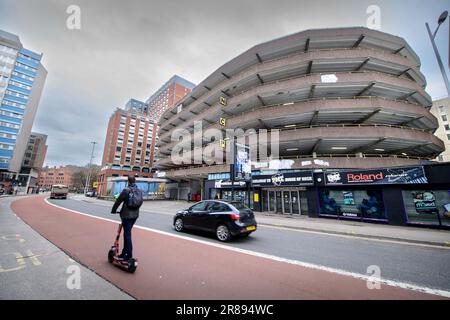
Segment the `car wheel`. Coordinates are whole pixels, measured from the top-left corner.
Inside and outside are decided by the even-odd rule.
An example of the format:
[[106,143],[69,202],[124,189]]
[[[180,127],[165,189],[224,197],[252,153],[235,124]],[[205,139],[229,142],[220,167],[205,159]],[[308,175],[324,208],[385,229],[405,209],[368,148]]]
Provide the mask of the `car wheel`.
[[177,232],[180,232],[184,230],[184,224],[182,219],[181,218],[177,218],[175,221],[174,227]]
[[216,230],[216,236],[219,241],[225,242],[231,239],[231,234],[227,226],[225,225],[219,225]]

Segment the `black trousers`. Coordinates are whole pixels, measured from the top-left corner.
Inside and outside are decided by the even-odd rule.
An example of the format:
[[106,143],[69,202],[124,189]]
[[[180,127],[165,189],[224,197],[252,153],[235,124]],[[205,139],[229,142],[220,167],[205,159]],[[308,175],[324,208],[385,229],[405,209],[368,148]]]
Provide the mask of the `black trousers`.
[[133,248],[132,243],[132,235],[131,231],[137,219],[138,218],[133,218],[135,219],[122,219],[122,223],[124,234],[124,246],[121,254],[124,258],[129,259],[133,257],[132,252]]

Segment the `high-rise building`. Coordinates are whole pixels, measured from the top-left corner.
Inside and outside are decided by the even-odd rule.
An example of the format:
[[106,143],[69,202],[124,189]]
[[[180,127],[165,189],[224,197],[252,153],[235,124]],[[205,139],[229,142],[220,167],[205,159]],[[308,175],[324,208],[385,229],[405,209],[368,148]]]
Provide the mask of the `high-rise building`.
[[443,141],[444,141],[445,149],[435,160],[442,162],[450,162],[450,98],[445,98],[434,101],[432,106],[430,110],[433,115],[437,118],[439,125],[435,133],[434,134]]
[[102,169],[99,174],[98,181],[98,191],[99,195],[104,195],[107,191],[107,183],[108,177],[113,177],[126,176],[132,173],[135,176],[147,178],[151,177],[151,169],[154,157],[154,146],[156,142],[156,135],[157,125],[145,112],[141,112],[146,104],[132,98],[126,105],[125,109],[118,108],[111,116],[108,125],[102,161]]
[[147,99],[146,103],[148,106],[149,116],[157,122],[158,122],[162,114],[167,110],[173,107],[193,89],[196,85],[178,75],[174,75],[159,89]]
[[47,151],[48,146],[46,145],[47,135],[39,133],[31,132],[31,133],[26,150],[24,157],[22,168],[32,168],[38,170],[42,169]]
[[47,73],[46,69],[41,64],[42,55],[29,50],[23,47],[18,36],[0,30],[0,148],[0,170],[15,173],[19,173],[22,165],[32,127],[45,81]]

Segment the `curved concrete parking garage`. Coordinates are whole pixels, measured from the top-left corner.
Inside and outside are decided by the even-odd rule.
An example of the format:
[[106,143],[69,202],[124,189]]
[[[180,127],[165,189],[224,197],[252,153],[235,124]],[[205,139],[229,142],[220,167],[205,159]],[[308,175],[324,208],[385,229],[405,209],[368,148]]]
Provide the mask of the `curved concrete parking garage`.
[[[257,45],[221,66],[197,86],[174,107],[163,114],[159,124],[158,159],[154,166],[172,181],[167,186],[170,194],[186,200],[189,194],[201,195],[205,199],[235,199],[244,201],[258,211],[315,216],[324,216],[400,224],[425,222],[441,226],[443,222],[424,217],[415,209],[415,202],[424,188],[435,190],[441,202],[437,206],[444,206],[450,185],[436,173],[447,169],[434,167],[431,160],[444,150],[444,143],[434,135],[439,123],[429,111],[432,101],[425,90],[426,80],[420,70],[420,59],[404,39],[378,31],[358,27],[304,31]],[[222,152],[210,155],[212,149],[222,150],[226,129],[242,129],[248,136],[245,141],[252,149],[252,183],[242,181],[232,184],[229,164],[225,164]],[[259,131],[258,138],[273,130],[278,132],[278,149],[271,151],[271,144],[262,138],[268,153],[255,154],[255,134],[249,135],[252,129]],[[212,131],[198,139],[193,130],[200,127],[203,133],[209,129],[216,129],[217,137],[211,138]],[[172,154],[180,155],[189,150],[183,162],[173,162]],[[194,160],[194,155],[207,155],[203,162]],[[351,182],[348,177],[362,177]]]
[[[395,157],[404,155],[426,159],[430,159],[442,151],[442,143],[431,134],[437,129],[437,119],[429,113],[428,108],[431,104],[431,99],[424,89],[426,81],[420,70],[420,60],[404,39],[376,31],[363,28],[346,28],[342,29],[311,30],[302,32],[255,46],[224,65],[214,72],[181,101],[181,107],[166,111],[160,121],[159,159],[155,164],[157,168],[177,168],[170,158],[173,149],[180,141],[172,141],[172,135],[176,129],[184,129],[192,133],[195,124],[201,123],[203,130],[236,128],[249,129],[282,129],[279,156],[286,157],[348,154],[351,159],[356,152],[360,162],[382,155],[385,162],[379,163],[387,166],[389,157],[394,157],[397,163],[410,163]],[[329,74],[335,75],[336,81],[324,81],[323,76]],[[300,137],[285,129],[289,127],[301,132]],[[340,150],[330,149],[339,140]],[[225,119],[226,126],[218,124],[221,118]],[[283,138],[283,132],[288,132],[289,138]],[[226,99],[226,106],[221,103],[221,97]],[[342,124],[342,129],[333,127]]]

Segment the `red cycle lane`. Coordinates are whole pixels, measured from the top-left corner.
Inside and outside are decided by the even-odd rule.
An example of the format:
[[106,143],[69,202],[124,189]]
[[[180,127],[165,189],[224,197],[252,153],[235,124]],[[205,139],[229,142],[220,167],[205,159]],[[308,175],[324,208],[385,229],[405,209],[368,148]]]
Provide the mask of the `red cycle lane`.
[[47,204],[44,197],[28,197],[14,201],[11,207],[18,216],[43,236],[77,260],[137,299],[286,299],[438,299],[443,297],[381,284],[381,289],[368,289],[364,280],[316,269],[296,265],[247,254],[137,228],[133,229],[134,255],[140,260],[136,273],[130,274],[115,267],[107,262],[107,254],[117,230],[116,223],[82,215]]

